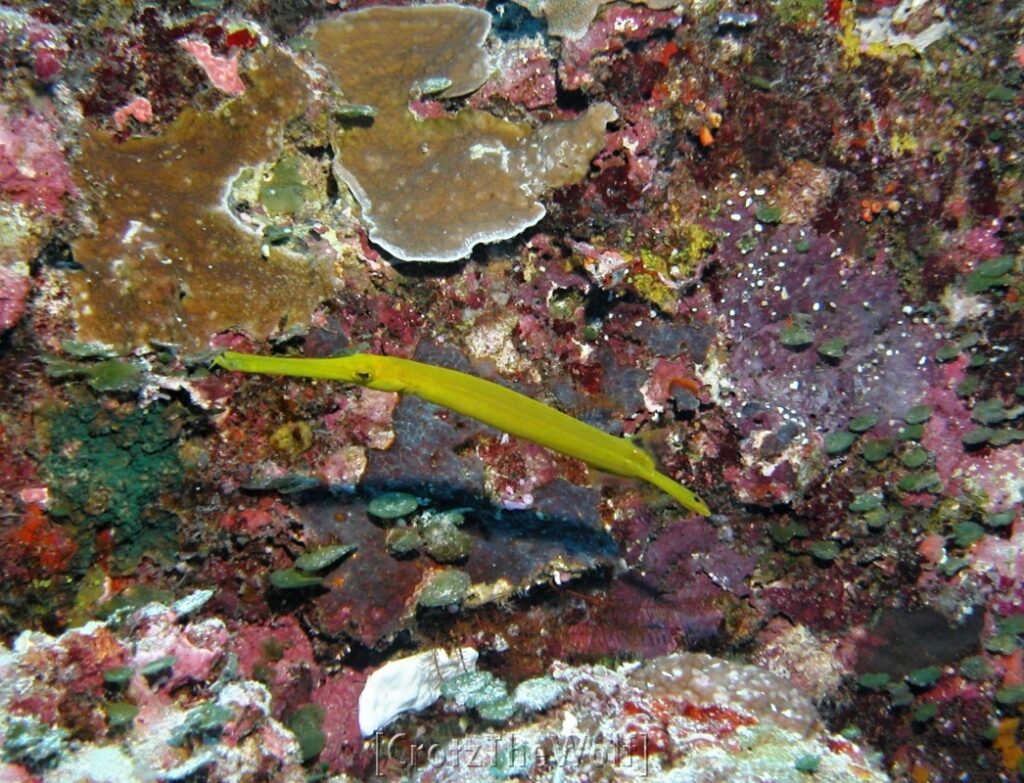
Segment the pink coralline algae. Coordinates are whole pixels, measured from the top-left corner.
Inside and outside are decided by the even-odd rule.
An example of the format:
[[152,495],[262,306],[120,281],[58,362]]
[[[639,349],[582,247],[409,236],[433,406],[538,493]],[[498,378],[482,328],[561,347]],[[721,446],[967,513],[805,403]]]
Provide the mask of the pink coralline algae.
[[320,707],[323,713],[322,727],[326,740],[324,750],[318,759],[331,769],[340,770],[345,769],[358,770],[371,763],[366,754],[358,723],[358,698],[365,682],[365,674],[344,667],[328,677],[312,694],[311,703]]
[[391,422],[395,406],[398,402],[398,395],[369,389],[362,389],[353,397],[339,395],[336,399],[336,410],[324,417],[324,424],[329,430],[337,432],[356,444],[375,449],[386,449],[393,443],[394,435]]
[[615,582],[605,591],[590,597],[585,606],[561,622],[562,630],[553,641],[552,650],[557,657],[570,660],[591,660],[596,656],[627,652],[642,659],[667,654],[682,644],[703,646],[714,644],[724,632],[726,618],[733,609],[738,609],[751,594],[748,582],[755,565],[753,558],[740,552],[729,542],[721,539],[713,526],[703,521],[674,524],[658,530],[652,511],[637,499],[624,508],[621,520],[616,524],[615,536],[625,543],[623,557],[630,570],[630,577]]
[[672,12],[649,9],[641,6],[614,6],[606,11],[599,20],[590,26],[585,35],[577,40],[563,40],[558,67],[560,81],[566,89],[581,89],[594,82],[593,61],[625,48],[632,42],[645,40],[660,30],[670,28],[679,21]]
[[63,215],[65,210],[65,199],[76,192],[63,151],[57,138],[52,112],[32,107],[22,109],[0,104],[0,194],[13,201],[56,217]]
[[[47,780],[115,780],[119,783],[135,783],[156,774],[172,780],[203,768],[208,780],[227,781],[249,774],[289,783],[305,780],[294,735],[270,715],[270,693],[256,681],[236,679],[226,661],[227,628],[220,619],[188,620],[188,615],[206,599],[198,593],[170,608],[154,604],[127,614],[118,630],[96,621],[56,637],[26,630],[9,649],[0,646],[0,709],[7,719],[0,731],[10,735],[15,725],[34,726],[53,751],[45,758],[29,754],[17,758],[9,743],[5,757],[20,762],[0,767],[0,774],[11,780],[46,768]],[[72,745],[59,740],[73,733],[77,741]],[[104,770],[114,777],[94,777]]]
[[701,386],[694,378],[694,369],[691,361],[679,360],[672,360],[660,359],[655,365],[647,382],[641,389],[647,410],[653,412],[664,412],[667,404],[674,400],[678,403],[680,394],[689,396],[683,398],[683,404],[687,405],[687,400],[692,399],[692,404],[687,406],[695,408],[698,401],[697,395],[701,394]]
[[228,646],[238,657],[241,676],[258,680],[266,686],[273,697],[273,715],[279,719],[309,701],[313,688],[322,678],[321,667],[315,662],[313,649],[308,638],[293,615],[285,615],[269,623],[253,623],[244,625],[234,634]]
[[178,42],[180,46],[195,58],[206,74],[212,84],[219,90],[230,95],[239,96],[245,93],[245,85],[239,74],[239,51],[227,57],[215,55],[210,45],[206,41],[186,40]]
[[69,45],[64,32],[57,25],[39,21],[29,16],[17,18],[12,11],[6,19],[0,22],[0,44],[4,44],[6,21],[18,32],[15,45],[26,55],[32,67],[32,74],[38,81],[44,84],[54,81],[63,71],[69,52]]
[[534,502],[534,490],[550,483],[565,472],[558,463],[558,457],[549,451],[529,443],[521,444],[505,439],[497,439],[480,445],[478,452],[488,466],[486,480],[491,495],[498,498],[503,508],[520,509],[530,508]]
[[185,684],[203,683],[211,679],[216,668],[221,661],[229,636],[226,627],[220,621],[208,621],[183,627],[178,622],[178,617],[172,612],[156,610],[139,612],[129,625],[130,631],[141,637],[135,642],[134,664],[144,669],[158,661],[173,659],[174,664],[160,684],[160,691],[170,694]]
[[987,536],[982,539],[976,545],[972,570],[985,578],[994,591],[995,607],[1005,613],[1017,612],[1024,601],[1024,523],[1018,521],[1012,526],[1010,536],[1006,538]]
[[469,104],[475,108],[485,108],[488,103],[501,99],[531,110],[553,105],[557,98],[557,83],[555,70],[550,54],[545,47],[534,45],[529,46],[508,44],[500,49],[494,59],[495,75],[470,97]]
[[129,102],[115,111],[113,119],[116,127],[120,129],[126,125],[131,118],[141,123],[147,124],[153,121],[153,110],[150,102],[146,97],[137,96]]
[[[746,404],[777,401],[802,424],[811,419],[825,430],[844,425],[850,416],[869,411],[885,419],[897,419],[924,395],[932,373],[927,359],[937,344],[936,330],[900,317],[898,281],[879,264],[845,258],[830,240],[817,238],[806,252],[774,252],[770,246],[792,248],[798,240],[783,228],[763,247],[759,247],[748,264],[739,260],[724,303],[725,330],[736,343],[729,364]],[[813,340],[805,351],[786,346],[786,327],[799,322],[804,315]],[[844,339],[847,349],[836,364],[826,361],[815,348],[830,338]],[[742,417],[753,420],[753,410]]]
[[805,626],[793,624],[781,617],[777,617],[767,624],[759,635],[759,641],[762,645],[755,662],[797,686],[819,703],[837,690],[845,673],[850,670],[853,656],[840,646],[840,641],[827,635],[818,636]]
[[27,265],[16,265],[12,267],[0,266],[0,333],[5,331],[19,321],[25,312],[26,302],[30,289],[30,284]]
[[955,393],[954,388],[965,379],[962,370],[967,359],[961,359],[950,364],[946,373],[949,385],[933,387],[927,398],[936,412],[926,424],[921,444],[935,455],[935,468],[949,493],[968,491],[983,499],[987,509],[994,512],[1008,509],[1020,501],[1024,487],[1024,443],[1014,443],[995,448],[985,448],[978,451],[967,452],[962,443],[963,437],[978,426],[971,419],[971,411]]

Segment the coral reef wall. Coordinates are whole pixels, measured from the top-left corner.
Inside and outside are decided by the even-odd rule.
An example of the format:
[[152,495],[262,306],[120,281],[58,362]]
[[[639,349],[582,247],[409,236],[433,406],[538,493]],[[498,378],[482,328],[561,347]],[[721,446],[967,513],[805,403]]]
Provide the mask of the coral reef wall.
[[[173,780],[544,779],[1016,781],[1024,772],[1024,221],[1024,14],[1019,3],[923,0],[684,4],[653,2],[330,3],[197,0],[159,4],[32,0],[0,7],[0,592],[0,780],[133,780],[149,768]],[[230,373],[212,361],[222,350],[308,359],[367,354],[415,360],[496,382],[634,445],[623,449],[706,500],[711,516],[692,515],[648,481],[614,476],[401,391],[435,376],[375,378],[374,389],[327,380]],[[468,384],[466,411],[495,401]]]

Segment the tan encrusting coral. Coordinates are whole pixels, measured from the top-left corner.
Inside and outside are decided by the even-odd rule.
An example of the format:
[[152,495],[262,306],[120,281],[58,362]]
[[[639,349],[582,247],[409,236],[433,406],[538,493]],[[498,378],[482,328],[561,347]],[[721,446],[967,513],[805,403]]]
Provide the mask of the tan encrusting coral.
[[326,273],[306,259],[274,246],[262,252],[260,235],[233,216],[226,203],[231,182],[244,167],[271,159],[280,151],[283,124],[306,106],[307,89],[303,75],[290,58],[274,48],[255,57],[246,74],[250,84],[244,96],[231,101],[215,114],[187,108],[160,137],[133,138],[119,144],[106,132],[94,129],[84,138],[76,172],[77,183],[92,201],[93,230],[73,242],[74,258],[84,268],[72,281],[80,340],[107,344],[125,350],[154,343],[175,345],[187,350],[202,349],[213,333],[237,327],[260,339],[307,320],[328,289]]
[[545,210],[537,198],[547,190],[583,179],[593,156],[604,146],[604,127],[618,116],[611,104],[599,103],[571,121],[551,123],[536,129],[526,123],[506,121],[483,111],[463,109],[454,114],[422,118],[410,110],[410,102],[430,93],[445,99],[472,92],[486,80],[489,66],[482,44],[490,28],[490,15],[472,8],[445,5],[409,8],[375,7],[343,14],[319,25],[313,32],[317,57],[326,65],[349,102],[373,107],[373,119],[348,124],[335,138],[335,172],[358,199],[371,239],[403,260],[453,261],[467,256],[475,244],[511,238],[543,217]]

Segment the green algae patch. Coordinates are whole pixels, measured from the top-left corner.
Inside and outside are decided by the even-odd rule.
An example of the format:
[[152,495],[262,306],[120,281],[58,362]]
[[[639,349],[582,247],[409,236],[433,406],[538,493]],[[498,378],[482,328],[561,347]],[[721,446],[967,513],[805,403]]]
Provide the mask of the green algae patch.
[[469,591],[471,580],[468,574],[456,569],[444,569],[427,575],[418,597],[418,606],[428,608],[434,608],[458,605],[464,601]]
[[[269,246],[264,256],[261,235],[233,217],[224,195],[241,169],[276,157],[281,149],[283,124],[304,109],[308,97],[303,74],[288,56],[273,48],[253,57],[246,75],[250,84],[245,94],[212,113],[186,108],[160,137],[132,138],[118,144],[112,135],[99,130],[85,132],[75,178],[90,204],[95,228],[73,242],[74,257],[83,270],[70,276],[80,342],[109,345],[123,351],[156,343],[176,345],[192,351],[206,347],[209,336],[230,328],[243,329],[259,339],[307,320],[328,290],[326,271],[279,247]],[[281,200],[284,184],[274,205],[283,209],[295,201]]]
[[783,325],[779,332],[779,340],[785,347],[796,350],[801,350],[811,344],[814,339],[814,333],[809,327],[809,317],[805,314],[795,314],[792,321]]
[[966,288],[969,294],[984,293],[992,288],[1007,287],[1013,282],[1010,274],[1013,270],[1015,262],[1012,256],[1003,256],[980,264],[968,278]]
[[976,681],[982,681],[989,678],[995,674],[995,668],[987,659],[982,656],[970,656],[960,661],[959,668],[959,673],[965,678]]
[[890,520],[889,512],[883,508],[877,508],[863,514],[863,520],[870,530],[878,530],[884,527]]
[[267,174],[266,178],[260,185],[258,198],[268,213],[275,215],[294,215],[300,211],[308,198],[309,193],[300,169],[299,157],[289,155],[282,158]]
[[878,495],[871,493],[865,493],[857,496],[852,500],[848,507],[851,512],[856,513],[864,513],[876,510],[881,507],[881,499]]
[[815,542],[810,546],[809,550],[814,558],[823,562],[832,562],[840,555],[840,547],[837,541],[821,541]]
[[323,570],[333,565],[357,549],[356,544],[333,544],[311,550],[298,557],[295,562],[296,569],[307,572]]
[[144,554],[164,563],[172,562],[178,550],[177,535],[178,519],[173,509],[161,507],[162,498],[180,496],[184,473],[178,450],[178,439],[188,414],[179,404],[155,404],[145,408],[128,405],[108,410],[91,400],[72,408],[64,409],[39,421],[48,447],[40,466],[54,495],[50,508],[51,515],[74,526],[78,532],[78,568],[87,569],[95,552],[95,531],[111,527],[114,547],[112,566],[116,573],[130,573]]
[[371,515],[381,519],[397,519],[411,514],[418,509],[419,505],[417,498],[407,493],[397,492],[387,492],[374,497],[369,503],[367,509]]
[[956,546],[964,548],[968,547],[980,540],[984,535],[984,528],[980,525],[972,521],[957,522],[953,527],[953,541]]
[[915,723],[924,723],[931,720],[937,715],[938,709],[937,705],[932,702],[927,702],[915,708],[912,718]]
[[917,493],[933,491],[940,487],[941,483],[941,479],[938,473],[934,471],[919,473],[912,473],[905,476],[898,482],[898,488],[905,492]]
[[321,577],[305,573],[299,570],[293,569],[287,569],[272,572],[269,576],[270,583],[276,588],[280,590],[295,590],[322,586],[323,581]]
[[187,713],[184,720],[172,732],[168,744],[174,747],[184,746],[191,739],[209,740],[218,737],[225,726],[232,716],[231,709],[216,703],[207,703],[195,708]]
[[891,679],[889,674],[884,672],[879,672],[875,673],[867,673],[860,676],[857,681],[858,687],[872,691],[878,691],[886,687],[889,683]]
[[894,449],[894,444],[892,440],[887,438],[877,438],[865,441],[861,447],[861,456],[869,463],[874,464],[882,461],[890,456]]
[[346,122],[334,139],[336,176],[347,185],[361,206],[362,219],[372,240],[402,260],[451,262],[468,256],[475,244],[509,239],[540,220],[547,211],[538,199],[545,192],[583,179],[591,160],[605,144],[605,126],[618,116],[607,102],[594,105],[572,121],[547,123],[536,129],[524,122],[510,122],[483,111],[468,109],[417,116],[409,107],[428,93],[445,100],[475,92],[487,79],[491,68],[483,45],[492,25],[489,13],[473,8],[444,5],[426,7],[373,7],[338,15],[312,30],[315,52],[351,104],[370,106],[377,112],[370,121]]
[[916,446],[915,448],[905,453],[901,458],[901,464],[905,467],[913,470],[923,466],[930,460],[930,453],[924,449]]
[[985,520],[985,525],[992,528],[1001,528],[1009,526],[1013,521],[1015,517],[1015,511],[1009,510],[989,515]]
[[874,427],[878,422],[878,416],[871,414],[863,414],[855,417],[849,422],[848,427],[850,431],[857,433],[862,433],[867,431]]
[[286,725],[294,734],[299,744],[300,752],[303,763],[307,763],[317,757],[326,745],[326,736],[323,730],[323,722],[325,715],[323,707],[313,704],[307,704],[298,708],[286,719]]
[[386,537],[386,546],[389,553],[396,557],[404,557],[414,554],[423,543],[422,538],[416,528],[406,527],[396,527],[388,530]]
[[176,656],[171,655],[162,657],[149,662],[140,669],[140,673],[147,678],[156,678],[165,674],[169,674],[177,660]]
[[52,728],[30,716],[13,718],[6,723],[2,758],[5,762],[23,765],[30,770],[39,771],[53,766],[65,752],[69,736],[63,728]]
[[929,420],[932,416],[934,411],[930,406],[924,405],[915,405],[908,410],[904,415],[904,421],[908,424],[912,425],[923,424]]
[[778,524],[774,525],[769,528],[769,533],[774,541],[781,545],[789,544],[793,539],[804,538],[809,534],[809,529],[805,526],[798,523],[789,522],[784,524]]
[[498,723],[502,723],[509,720],[515,714],[516,708],[515,702],[510,698],[507,697],[481,706],[477,709],[480,717],[486,720]]
[[126,686],[134,672],[134,668],[127,666],[118,666],[104,671],[103,676],[104,682],[110,685],[121,687]]
[[942,674],[942,667],[935,665],[931,665],[910,672],[907,676],[907,681],[913,686],[917,688],[927,688],[936,684],[939,680]]
[[837,362],[842,359],[845,355],[848,343],[844,338],[837,337],[827,339],[818,346],[818,354],[824,359]]
[[820,757],[815,755],[808,754],[797,757],[794,762],[794,767],[798,772],[806,774],[809,776],[813,775],[817,772],[820,765]]
[[465,559],[469,555],[473,542],[473,538],[460,530],[447,516],[436,515],[429,518],[421,527],[421,533],[426,551],[436,561],[442,563],[453,563]]
[[836,456],[845,453],[851,448],[857,437],[851,432],[844,430],[830,433],[824,437],[824,445],[826,453],[830,456]]
[[118,729],[130,725],[133,721],[140,711],[139,707],[133,704],[125,702],[111,702],[106,704],[104,708],[107,716],[108,726],[112,729]]
[[441,695],[453,701],[460,706],[470,708],[476,708],[504,701],[508,698],[507,685],[491,673],[486,671],[472,671],[458,674],[443,681],[441,685]]
[[896,436],[897,440],[901,442],[908,442],[919,441],[923,436],[924,432],[924,428],[923,424],[910,424],[900,430]]
[[755,216],[758,221],[764,223],[773,224],[781,222],[783,215],[781,207],[774,205],[761,205],[756,208]]
[[54,357],[44,357],[47,376],[57,379],[83,379],[92,390],[100,392],[119,392],[136,393],[144,386],[146,377],[143,369],[138,363],[116,359],[108,359],[94,363],[68,361]]
[[987,427],[976,427],[964,433],[961,439],[962,443],[966,446],[970,447],[979,446],[988,442],[996,435],[997,430]]

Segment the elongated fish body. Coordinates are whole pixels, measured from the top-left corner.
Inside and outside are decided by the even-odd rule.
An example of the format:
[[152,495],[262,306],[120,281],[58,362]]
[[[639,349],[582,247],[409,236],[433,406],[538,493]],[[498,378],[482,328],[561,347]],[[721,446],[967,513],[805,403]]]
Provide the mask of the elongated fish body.
[[504,386],[457,371],[400,358],[361,354],[329,359],[288,358],[226,352],[214,359],[216,364],[228,370],[326,379],[358,384],[377,390],[413,394],[423,399],[479,421],[514,436],[581,460],[593,468],[619,476],[645,480],[667,493],[688,509],[705,516],[710,514],[709,508],[692,491],[658,471],[652,457],[628,440],[611,435]]

